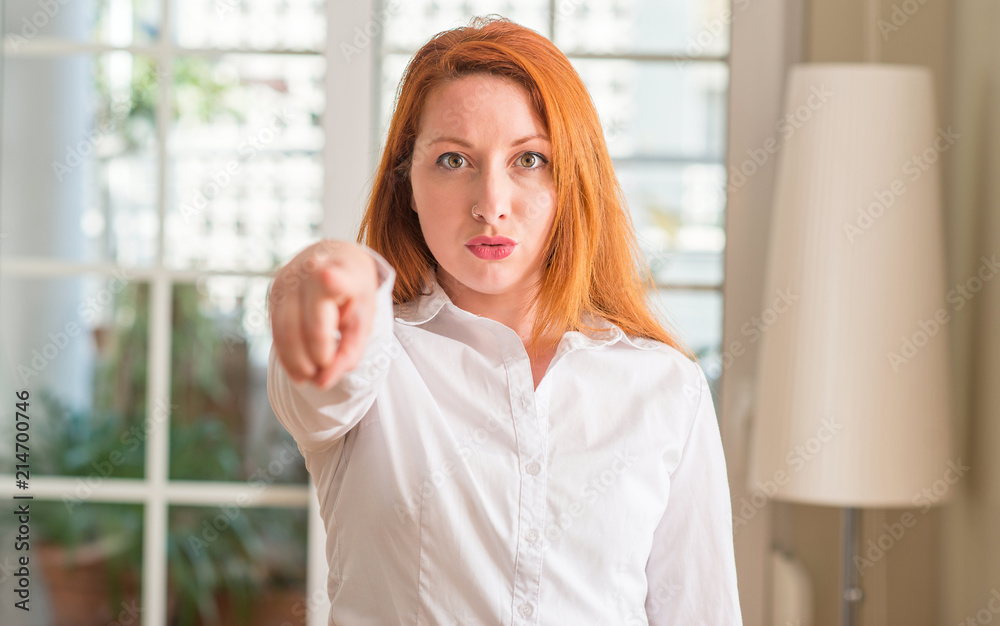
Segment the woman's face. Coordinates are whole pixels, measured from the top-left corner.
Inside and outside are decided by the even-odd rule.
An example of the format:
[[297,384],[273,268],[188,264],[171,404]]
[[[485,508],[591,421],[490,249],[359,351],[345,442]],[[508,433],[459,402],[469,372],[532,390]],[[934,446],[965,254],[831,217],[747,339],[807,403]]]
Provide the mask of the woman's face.
[[[424,237],[438,264],[438,278],[455,303],[476,294],[465,293],[467,289],[482,295],[529,294],[541,279],[541,266],[546,252],[543,248],[552,227],[555,203],[555,187],[551,168],[552,148],[543,123],[530,104],[527,92],[521,86],[509,80],[477,74],[450,81],[433,90],[426,101],[418,129],[410,175],[413,193],[413,209],[418,215]],[[475,237],[509,238],[507,245],[474,245]]]

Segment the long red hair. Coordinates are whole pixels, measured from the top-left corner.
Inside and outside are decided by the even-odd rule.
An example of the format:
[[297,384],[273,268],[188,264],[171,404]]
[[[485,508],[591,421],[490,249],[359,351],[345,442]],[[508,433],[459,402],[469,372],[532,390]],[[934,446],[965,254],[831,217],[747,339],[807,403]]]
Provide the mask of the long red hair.
[[412,301],[422,293],[437,264],[424,239],[416,213],[411,210],[412,191],[409,174],[421,112],[429,94],[442,83],[479,72],[507,78],[523,86],[547,130],[553,149],[551,162],[556,191],[554,223],[546,246],[549,251],[534,306],[535,324],[528,345],[532,350],[556,341],[567,330],[596,331],[582,319],[586,312],[606,319],[631,335],[663,342],[694,358],[690,350],[658,320],[645,296],[654,285],[647,262],[639,246],[621,188],[613,169],[599,118],[586,87],[566,56],[552,43],[535,31],[501,18],[475,18],[469,26],[445,31],[432,38],[411,59],[398,90],[395,108],[368,204],[360,226],[358,240],[383,256],[397,271],[393,295],[395,304]]

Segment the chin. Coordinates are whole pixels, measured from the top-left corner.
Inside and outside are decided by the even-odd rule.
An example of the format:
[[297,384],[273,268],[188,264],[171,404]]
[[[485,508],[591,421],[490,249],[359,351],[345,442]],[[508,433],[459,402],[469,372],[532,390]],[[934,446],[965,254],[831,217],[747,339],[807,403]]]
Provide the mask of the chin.
[[458,275],[452,274],[453,282],[475,292],[486,295],[501,295],[509,292],[523,283],[524,277],[520,275],[516,276],[510,275],[506,272],[499,273],[494,270],[472,275]]
[[472,290],[485,295],[501,295],[508,292],[513,287],[517,284],[516,281],[504,280],[479,279],[466,282],[459,281],[464,286]]

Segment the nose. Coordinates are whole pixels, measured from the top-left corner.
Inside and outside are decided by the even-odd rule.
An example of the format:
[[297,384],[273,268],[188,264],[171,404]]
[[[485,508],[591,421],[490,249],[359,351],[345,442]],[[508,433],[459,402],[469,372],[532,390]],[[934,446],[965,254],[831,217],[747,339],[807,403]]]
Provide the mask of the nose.
[[478,193],[478,198],[474,203],[474,210],[470,212],[476,220],[491,224],[508,218],[511,212],[512,191],[510,188],[513,183],[502,169],[491,166],[484,169],[480,177]]

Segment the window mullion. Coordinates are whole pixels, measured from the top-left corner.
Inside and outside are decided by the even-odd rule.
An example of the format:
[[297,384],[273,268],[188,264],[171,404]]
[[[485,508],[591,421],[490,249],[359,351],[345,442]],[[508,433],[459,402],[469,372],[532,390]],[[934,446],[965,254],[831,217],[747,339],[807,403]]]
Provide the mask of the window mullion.
[[[147,429],[145,478],[149,482],[144,510],[142,603],[145,609],[142,613],[142,626],[166,626],[168,585],[167,541],[169,524],[166,491],[168,477],[170,417],[170,364],[172,285],[169,276],[160,273],[152,280],[150,292],[149,338],[146,417],[151,427]],[[157,79],[158,95],[156,108],[157,148],[157,209],[158,221],[156,269],[164,266],[168,133],[171,115],[170,108],[173,58],[168,52],[157,58]],[[162,0],[162,22],[157,46],[162,48],[173,42],[172,0]]]
[[[378,123],[373,83],[377,39],[376,34],[382,27],[377,15],[376,0],[361,0],[345,3],[327,0],[328,30],[326,57],[326,110],[323,120],[324,140],[323,157],[325,172],[323,197],[324,217],[321,231],[324,237],[354,240],[372,174],[370,169],[371,157],[377,153],[372,131]],[[358,32],[371,34],[365,46],[359,46]]]
[[148,386],[146,410],[147,428],[145,477],[148,483],[146,499],[143,550],[143,579],[142,602],[145,609],[142,614],[142,626],[166,626],[167,570],[167,530],[168,518],[166,493],[168,475],[170,407],[170,345],[172,297],[171,282],[165,275],[152,280],[150,294]]

